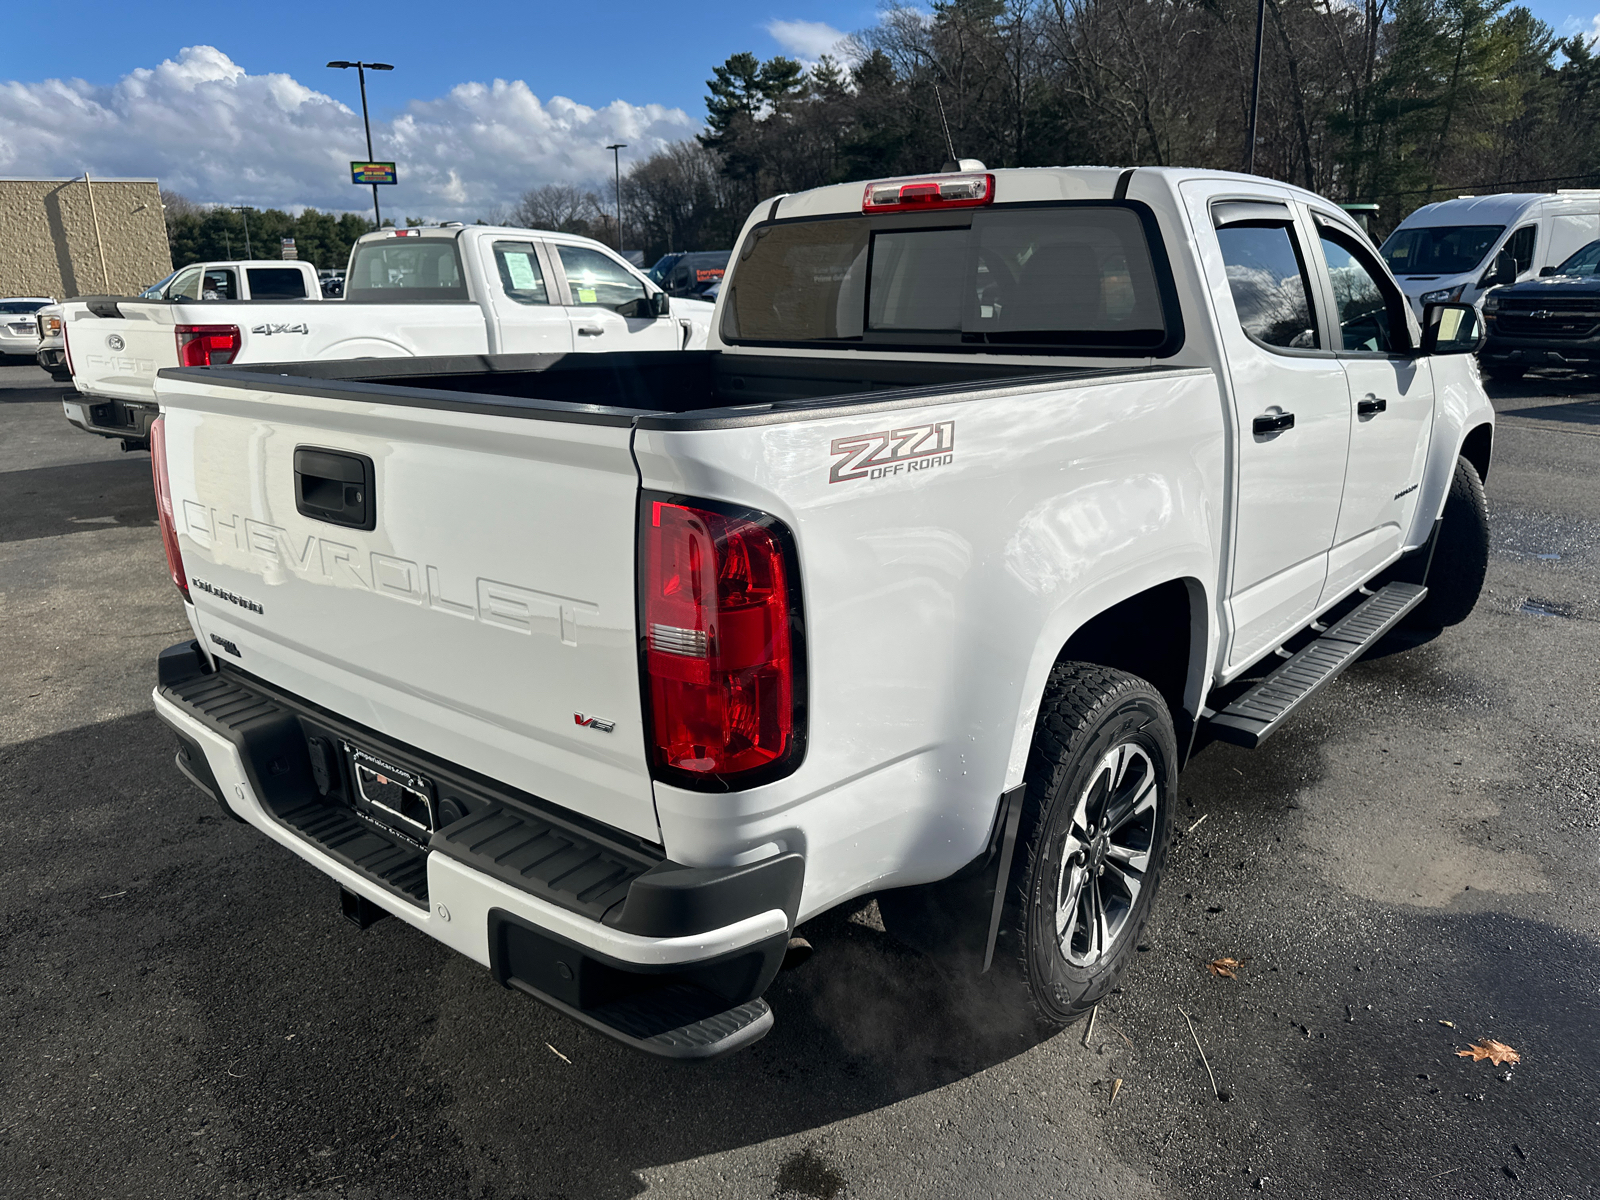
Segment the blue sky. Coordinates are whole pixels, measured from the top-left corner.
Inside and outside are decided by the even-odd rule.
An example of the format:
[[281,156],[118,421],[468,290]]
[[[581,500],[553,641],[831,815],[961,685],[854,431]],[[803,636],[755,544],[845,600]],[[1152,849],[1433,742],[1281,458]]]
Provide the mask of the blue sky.
[[[704,118],[705,82],[713,67],[740,50],[814,60],[845,35],[877,24],[879,0],[699,0],[689,3],[649,2],[414,4],[355,7],[284,0],[270,5],[187,5],[85,0],[19,3],[8,5],[0,38],[0,177],[150,176],[200,202],[363,211],[368,194],[349,183],[348,161],[365,157],[355,72],[328,70],[328,59],[392,61],[393,73],[368,75],[376,158],[399,162],[400,186],[385,189],[385,214],[441,219],[493,218],[530,188],[553,181],[596,186],[611,176],[610,142],[627,142],[623,163],[696,133]],[[1600,0],[1535,0],[1529,7],[1559,32],[1600,35]]]
[[848,33],[875,24],[878,6],[873,0],[769,5],[731,0],[512,3],[351,5],[286,2],[267,4],[151,4],[79,0],[71,3],[14,3],[6,6],[0,49],[0,80],[36,81],[52,78],[81,78],[96,84],[111,85],[133,68],[151,67],[193,44],[214,45],[252,73],[283,72],[358,106],[356,79],[342,83],[323,65],[332,58],[393,62],[398,69],[371,87],[374,110],[396,111],[408,100],[438,97],[460,82],[521,78],[541,97],[560,94],[595,107],[615,100],[683,107],[699,115],[711,67],[746,49],[765,57],[792,51],[766,31],[773,21],[819,22]]

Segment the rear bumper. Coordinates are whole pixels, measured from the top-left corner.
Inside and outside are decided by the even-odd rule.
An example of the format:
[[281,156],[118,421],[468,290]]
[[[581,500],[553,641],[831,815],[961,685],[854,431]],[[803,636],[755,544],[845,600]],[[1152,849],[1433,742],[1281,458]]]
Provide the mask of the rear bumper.
[[[341,887],[489,967],[495,978],[627,1044],[668,1057],[709,1057],[750,1043],[770,1029],[772,1017],[760,997],[779,967],[798,908],[804,861],[789,854],[741,868],[687,868],[669,861],[648,845],[394,743],[231,669],[209,672],[192,641],[164,651],[153,697],[157,713],[180,737],[179,770],[231,812],[333,878]],[[349,758],[338,748],[353,743],[433,782],[438,809],[454,818],[431,834],[410,838],[362,813],[350,802]]]
[[147,444],[151,425],[159,413],[156,407],[80,395],[63,401],[64,414],[70,423],[85,431],[138,444]]

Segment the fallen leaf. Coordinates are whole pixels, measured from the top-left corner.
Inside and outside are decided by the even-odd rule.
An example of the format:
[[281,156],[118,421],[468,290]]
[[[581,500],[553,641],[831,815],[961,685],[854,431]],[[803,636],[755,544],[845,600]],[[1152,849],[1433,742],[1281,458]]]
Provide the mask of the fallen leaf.
[[1108,1107],[1114,1103],[1123,1085],[1123,1079],[1119,1077],[1114,1080],[1110,1095],[1110,1099],[1108,1103]]
[[1455,1028],[1455,1024],[1453,1021],[1445,1020],[1438,1020],[1439,1025],[1451,1028]]
[[1233,979],[1238,979],[1237,970],[1252,959],[1249,955],[1242,958],[1224,957],[1213,960],[1205,965],[1207,969],[1214,977]]
[[1521,1061],[1520,1054],[1508,1045],[1491,1039],[1484,1039],[1482,1043],[1474,1043],[1468,1050],[1458,1051],[1456,1056],[1469,1058],[1476,1062],[1486,1060],[1497,1066],[1515,1064]]

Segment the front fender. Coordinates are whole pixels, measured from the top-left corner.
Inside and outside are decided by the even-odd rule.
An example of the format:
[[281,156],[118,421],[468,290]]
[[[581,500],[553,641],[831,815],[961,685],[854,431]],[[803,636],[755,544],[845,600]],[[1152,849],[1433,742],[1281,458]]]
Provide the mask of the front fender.
[[1493,427],[1495,420],[1494,408],[1483,388],[1475,359],[1469,355],[1441,355],[1431,358],[1435,389],[1434,419],[1428,455],[1414,521],[1405,548],[1412,549],[1426,542],[1434,523],[1442,513],[1458,458],[1467,435],[1481,426]]

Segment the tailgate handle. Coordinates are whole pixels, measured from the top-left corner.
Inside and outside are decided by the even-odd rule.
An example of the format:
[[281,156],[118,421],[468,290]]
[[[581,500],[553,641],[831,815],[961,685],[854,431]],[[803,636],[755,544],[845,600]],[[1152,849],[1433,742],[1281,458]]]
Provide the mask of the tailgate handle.
[[352,528],[374,530],[376,522],[373,460],[367,456],[313,447],[297,447],[294,453],[295,494],[297,512],[312,519]]

